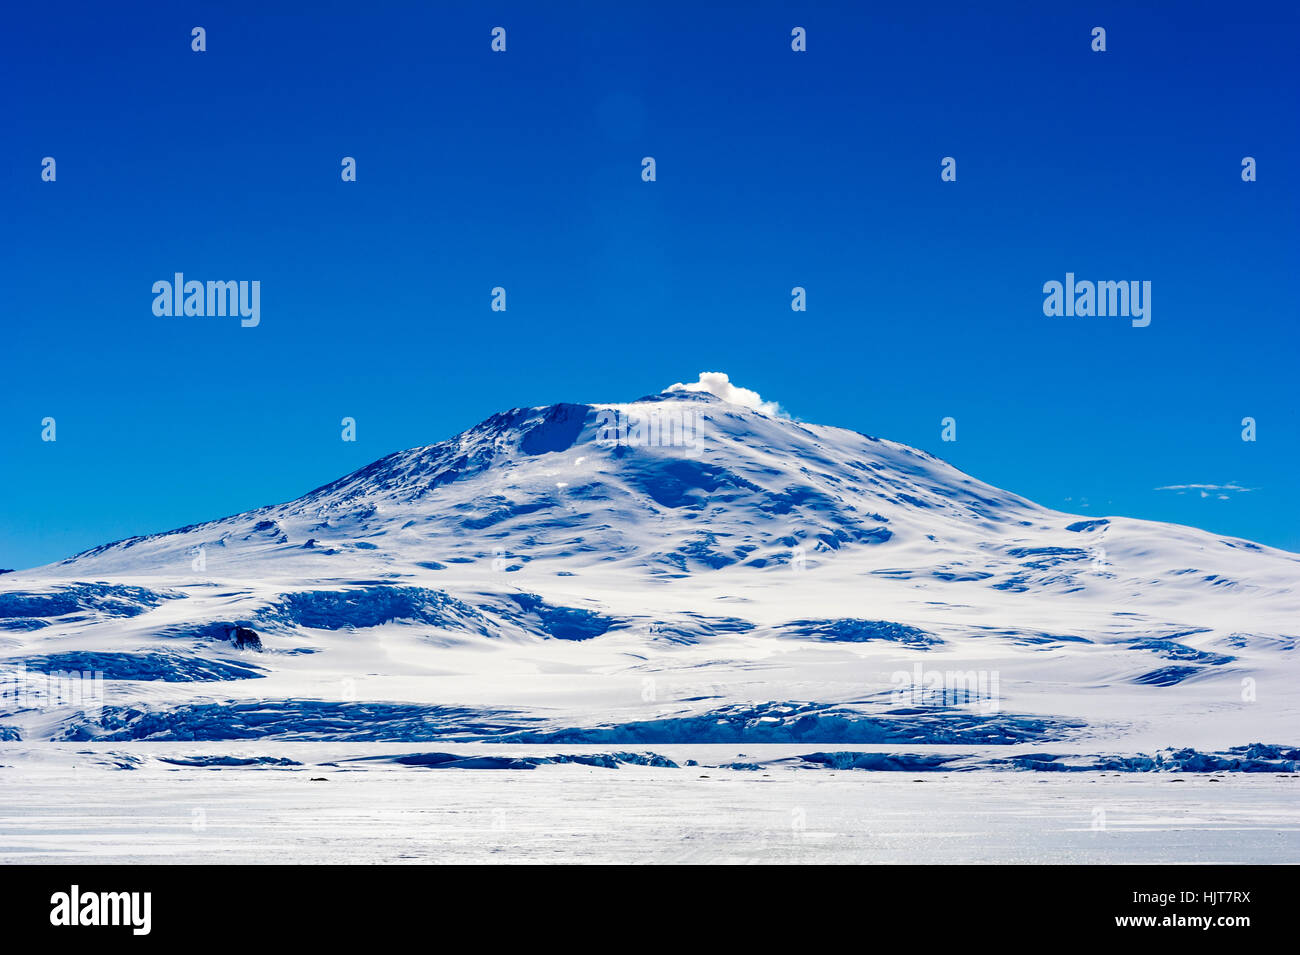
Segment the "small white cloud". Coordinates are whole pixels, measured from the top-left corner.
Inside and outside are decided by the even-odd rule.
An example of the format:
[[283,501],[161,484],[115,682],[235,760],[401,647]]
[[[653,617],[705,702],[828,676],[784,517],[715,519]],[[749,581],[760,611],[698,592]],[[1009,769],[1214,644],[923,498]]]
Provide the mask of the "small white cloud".
[[785,416],[778,403],[763,400],[757,392],[732,384],[725,372],[700,372],[698,381],[693,383],[676,383],[667,387],[666,391],[706,392],[730,403],[759,411],[765,414]]
[[1162,486],[1154,489],[1158,491],[1173,491],[1180,494],[1190,491],[1197,492],[1201,498],[1207,498],[1214,494],[1221,500],[1225,500],[1233,493],[1246,493],[1257,489],[1229,483],[1221,485],[1209,484],[1189,484]]

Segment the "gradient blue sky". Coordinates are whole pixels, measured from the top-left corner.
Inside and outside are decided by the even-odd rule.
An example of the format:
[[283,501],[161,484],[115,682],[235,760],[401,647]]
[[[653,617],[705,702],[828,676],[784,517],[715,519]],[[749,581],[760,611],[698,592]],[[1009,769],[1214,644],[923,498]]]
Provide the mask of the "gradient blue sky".
[[[509,406],[627,399],[718,369],[806,420],[852,428],[928,449],[983,479],[1063,510],[1182,522],[1299,551],[1296,282],[1299,247],[1296,4],[1169,3],[1138,13],[1127,3],[709,4],[313,3],[292,14],[259,3],[29,4],[9,9],[0,42],[4,143],[0,158],[5,314],[0,370],[0,567],[34,566],[100,543],[285,501],[390,451],[442,440]],[[1071,270],[1082,278],[1151,280],[1154,320],[1142,330],[1121,319],[1044,318],[1042,284]],[[261,280],[262,323],[153,316],[151,284],[179,270],[191,278]],[[1155,490],[1169,484],[1232,484],[1255,489],[1223,499]],[[793,285],[808,288],[808,313],[789,311]],[[940,157],[957,157],[958,182],[940,182]],[[808,53],[790,52],[792,26],[808,28]],[[508,52],[490,52],[490,28],[508,28]],[[489,290],[507,287],[508,312],[489,311]],[[358,182],[340,182],[342,156],[357,157]],[[940,442],[940,418],[957,418],[958,442]],[[207,28],[208,52],[190,52],[192,26]],[[359,441],[340,441],[342,416],[358,419]],[[640,181],[643,155],[657,157],[658,182]],[[1244,155],[1257,157],[1259,182],[1240,181]],[[1090,29],[1107,28],[1108,52],[1090,51]],[[40,160],[56,157],[58,182],[40,182]],[[57,443],[40,441],[42,417],[58,419]],[[1258,442],[1239,439],[1245,415],[1258,419]]]

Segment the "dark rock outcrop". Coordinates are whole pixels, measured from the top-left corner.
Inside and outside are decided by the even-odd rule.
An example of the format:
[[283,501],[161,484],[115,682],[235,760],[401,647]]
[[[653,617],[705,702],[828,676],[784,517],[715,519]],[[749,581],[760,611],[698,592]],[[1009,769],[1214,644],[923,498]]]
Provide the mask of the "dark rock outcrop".
[[262,644],[260,638],[256,632],[249,628],[243,627],[236,627],[231,629],[229,639],[238,649],[250,649],[258,651],[262,651]]

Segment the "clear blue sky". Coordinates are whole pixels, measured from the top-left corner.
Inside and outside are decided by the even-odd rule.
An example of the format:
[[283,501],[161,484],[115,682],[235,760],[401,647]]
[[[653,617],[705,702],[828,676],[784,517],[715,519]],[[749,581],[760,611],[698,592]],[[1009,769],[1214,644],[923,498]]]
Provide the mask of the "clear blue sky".
[[[0,567],[30,567],[97,544],[287,500],[393,450],[440,441],[509,406],[631,399],[717,369],[805,420],[848,427],[926,448],[981,478],[1064,510],[1178,521],[1299,551],[1296,280],[1299,259],[1296,4],[1121,3],[721,4],[655,3],[312,3],[291,14],[262,3],[27,4],[9,9],[0,39],[4,311],[0,383]],[[1070,271],[1082,278],[1151,280],[1154,320],[1141,330],[1120,319],[1044,317],[1042,284]],[[151,284],[178,271],[197,279],[259,279],[262,325],[244,330],[235,319],[155,318]],[[1154,489],[1181,484],[1240,485],[1226,500]],[[792,286],[808,288],[808,313],[790,312]],[[958,182],[940,182],[941,157],[957,157]],[[357,157],[358,182],[340,181],[341,157]],[[358,419],[357,443],[339,440],[342,416]],[[507,288],[508,312],[489,311],[489,291]],[[957,418],[958,442],[940,442],[942,417]],[[794,25],[807,27],[808,52],[790,51]],[[1242,183],[1239,163],[1256,156],[1259,181]],[[1107,28],[1107,53],[1090,51],[1092,27]],[[507,28],[507,53],[491,53],[489,32]],[[1258,442],[1239,440],[1245,415],[1258,419]],[[57,182],[40,181],[41,157],[56,157]],[[658,181],[640,181],[644,155],[657,157]],[[207,28],[207,52],[190,51],[194,25]],[[40,441],[43,417],[57,418],[57,442]]]

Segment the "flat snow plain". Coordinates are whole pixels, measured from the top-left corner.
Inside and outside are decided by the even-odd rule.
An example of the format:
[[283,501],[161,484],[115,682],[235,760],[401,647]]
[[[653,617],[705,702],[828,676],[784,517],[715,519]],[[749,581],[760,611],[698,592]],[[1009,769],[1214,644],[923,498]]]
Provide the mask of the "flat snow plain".
[[[267,750],[229,744],[136,744],[128,748],[137,769],[119,769],[120,745],[43,743],[0,745],[0,863],[672,863],[1160,863],[1292,863],[1300,861],[1300,775],[1268,773],[869,772],[781,768],[741,770],[684,764],[784,758],[793,748],[784,746],[695,746],[655,747],[680,768],[628,765],[612,768],[575,764],[543,765],[531,770],[434,769],[365,758],[428,752],[430,747],[279,744],[274,757],[299,764],[208,768],[170,764],[220,755],[250,760]],[[451,744],[435,749],[468,756],[536,753],[535,748]],[[552,747],[546,752],[591,755],[609,751],[599,747]]]

